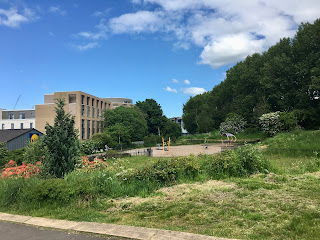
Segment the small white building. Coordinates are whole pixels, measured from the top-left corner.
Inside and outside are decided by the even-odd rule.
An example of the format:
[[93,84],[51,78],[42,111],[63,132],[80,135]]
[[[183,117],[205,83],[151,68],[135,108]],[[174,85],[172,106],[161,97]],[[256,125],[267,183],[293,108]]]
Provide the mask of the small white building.
[[17,129],[30,129],[35,128],[35,110],[33,109],[13,110],[9,110],[1,109],[0,107],[0,130]]

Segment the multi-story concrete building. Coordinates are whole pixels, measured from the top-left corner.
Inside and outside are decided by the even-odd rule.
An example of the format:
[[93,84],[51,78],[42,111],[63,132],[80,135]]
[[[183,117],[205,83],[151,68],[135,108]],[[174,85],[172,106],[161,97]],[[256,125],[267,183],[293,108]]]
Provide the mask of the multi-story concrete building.
[[79,130],[81,140],[87,140],[94,134],[102,131],[103,115],[104,111],[112,108],[110,102],[103,98],[99,98],[95,96],[79,91],[73,91],[69,92],[56,92],[52,94],[44,94],[44,104],[36,105],[35,109],[35,113],[36,117],[35,124],[38,130],[45,133],[45,128],[46,122],[53,126],[55,115],[55,99],[65,99],[66,106],[65,107],[65,111],[70,113],[75,116],[75,128]]
[[35,110],[33,109],[13,110],[8,110],[0,109],[0,130],[17,129],[30,129],[35,128]]
[[132,103],[132,99],[124,98],[102,98],[105,100],[111,103],[111,109],[115,109],[117,107],[122,106],[131,107],[135,105]]

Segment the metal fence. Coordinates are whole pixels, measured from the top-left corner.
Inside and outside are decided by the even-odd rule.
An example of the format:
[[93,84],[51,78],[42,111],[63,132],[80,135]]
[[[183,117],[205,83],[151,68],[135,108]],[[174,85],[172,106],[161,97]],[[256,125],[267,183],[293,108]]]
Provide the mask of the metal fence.
[[152,154],[153,150],[151,148],[147,148],[145,149],[134,149],[126,151],[125,152],[125,153],[129,153],[132,156],[152,156]]

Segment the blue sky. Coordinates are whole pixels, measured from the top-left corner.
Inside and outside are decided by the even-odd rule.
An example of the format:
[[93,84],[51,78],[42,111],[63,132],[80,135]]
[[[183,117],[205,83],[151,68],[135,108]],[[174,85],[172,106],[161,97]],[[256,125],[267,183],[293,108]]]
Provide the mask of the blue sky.
[[261,53],[284,37],[293,37],[299,24],[307,21],[312,22],[320,16],[320,1],[316,0],[246,0],[136,0],[70,0],[66,1],[0,0],[0,79],[1,85],[0,108],[12,110],[20,94],[22,95],[15,109],[31,108],[35,105],[43,103],[43,95],[57,91],[69,91],[80,90],[99,97],[120,97],[131,98],[134,102],[152,98],[160,104],[167,117],[182,116],[182,106],[190,97],[210,90],[224,79],[226,70],[249,55],[255,52]]

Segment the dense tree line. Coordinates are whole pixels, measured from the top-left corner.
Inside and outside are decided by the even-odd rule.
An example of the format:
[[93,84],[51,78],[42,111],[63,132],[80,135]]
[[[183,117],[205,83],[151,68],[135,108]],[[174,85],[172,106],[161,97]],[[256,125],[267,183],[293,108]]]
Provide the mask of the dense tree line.
[[160,105],[154,99],[147,99],[144,101],[138,101],[134,107],[130,108],[121,106],[114,109],[105,111],[104,116],[104,133],[93,136],[92,140],[102,142],[103,144],[107,143],[109,147],[117,147],[120,143],[126,147],[130,146],[131,142],[144,140],[145,136],[151,136],[160,135],[160,140],[162,136],[166,138],[170,137],[174,139],[181,135],[181,128],[178,124],[171,121],[164,115]]
[[257,127],[258,119],[262,114],[276,111],[287,112],[292,112],[297,118],[299,125],[307,129],[319,128],[320,124],[320,100],[319,96],[320,86],[320,20],[318,19],[313,24],[307,23],[300,25],[298,31],[293,39],[285,38],[261,54],[255,53],[228,70],[224,81],[217,85],[209,92],[190,98],[183,108],[183,120],[185,127],[190,133],[203,132],[207,132],[219,128],[220,123],[224,121],[228,114],[235,113],[243,117],[250,127]]

